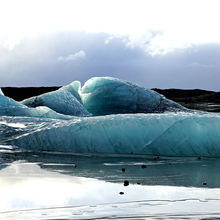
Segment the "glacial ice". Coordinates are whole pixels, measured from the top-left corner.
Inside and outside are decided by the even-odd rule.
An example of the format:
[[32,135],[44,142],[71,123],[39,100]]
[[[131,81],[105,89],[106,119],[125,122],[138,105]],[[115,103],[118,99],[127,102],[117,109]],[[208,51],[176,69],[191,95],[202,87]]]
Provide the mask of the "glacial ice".
[[160,113],[168,111],[170,112],[185,111],[191,111],[187,109],[171,100],[167,99],[162,95],[152,90],[144,88],[134,84],[111,77],[94,77],[87,81],[81,89],[80,81],[75,81],[70,84],[59,89],[59,90],[47,93],[21,101],[23,104],[29,107],[46,106],[59,113],[67,115],[82,116],[89,116],[90,113],[94,115],[102,115],[126,113]]
[[152,90],[141,87],[132,83],[120,80],[116,78],[108,77],[95,77],[88,80],[81,89],[80,92],[83,104],[88,111],[94,115],[103,115],[125,113],[160,113],[168,111],[172,112],[183,111],[189,111],[189,110],[171,100],[167,99],[162,95]]
[[1,95],[5,96],[4,95],[2,91],[0,87],[0,95]]
[[[197,156],[220,157],[220,115],[208,113],[165,113],[161,114],[122,114],[93,117],[76,118],[67,121],[36,118],[0,117],[0,123],[4,121],[4,126],[0,126],[0,145],[12,145],[30,150],[39,151],[45,150],[50,151],[86,153],[134,154],[154,155],[173,156]],[[22,128],[18,129],[5,125],[5,124],[17,123],[26,125]],[[14,134],[12,138],[5,138],[10,132]]]
[[81,98],[79,94],[79,90],[81,89],[81,83],[78,81],[73,81],[73,82],[67,85],[60,88],[59,90],[64,90],[70,92],[82,105],[82,101]]
[[78,91],[80,88],[80,82],[76,81],[75,81],[70,84],[61,88],[56,91],[54,91],[37,96],[33,97],[27,99],[22,101],[22,105],[23,104],[29,107],[45,106],[61,114],[67,115],[78,116],[87,116],[90,114],[89,113],[84,107],[81,103],[82,102],[79,94]]
[[3,95],[0,95],[0,116],[17,116],[36,117],[48,118],[61,119],[68,120],[74,118],[71,116],[63,115],[56,112],[46,107],[41,106],[36,108],[30,108],[14,100],[13,99]]
[[[187,109],[180,105],[151,90],[140,87],[131,83],[108,77],[96,77],[87,81],[81,89],[80,82],[76,81],[55,91],[25,100],[21,103],[5,96],[0,89],[0,145],[10,145],[29,150],[40,151],[52,151],[80,153],[136,154],[172,156],[197,156],[220,157],[220,114],[204,113]],[[82,117],[71,116],[71,115],[84,116],[91,116],[90,113],[94,115],[106,115],[104,116]]]

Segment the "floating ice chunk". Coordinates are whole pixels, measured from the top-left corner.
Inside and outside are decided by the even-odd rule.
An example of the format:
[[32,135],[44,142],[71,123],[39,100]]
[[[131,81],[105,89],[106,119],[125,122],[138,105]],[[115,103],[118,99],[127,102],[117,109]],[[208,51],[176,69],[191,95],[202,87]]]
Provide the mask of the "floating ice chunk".
[[0,87],[0,95],[4,96],[3,92],[2,91]]
[[[10,119],[10,123],[22,123],[27,125],[27,120],[32,122],[31,129],[35,132],[28,132],[28,126],[24,128],[22,136],[2,142],[0,137],[0,144],[4,144],[13,145],[31,150],[42,151],[40,150],[67,152],[88,153],[132,154],[158,155],[169,156],[197,156],[220,157],[220,116],[216,114],[168,113],[162,114],[123,114],[93,117],[78,118],[68,121],[64,121],[56,120],[52,121],[48,119],[26,118],[18,118]],[[40,128],[39,127],[43,122],[44,126]],[[4,121],[8,120],[4,117]],[[1,135],[5,132],[0,132]]]
[[95,77],[90,79],[89,79],[81,89],[81,95],[82,101],[87,110],[94,115],[103,115],[123,113],[154,113],[152,112],[161,113],[167,111],[189,111],[189,110],[171,100],[167,99],[162,95],[152,90],[144,88],[134,84],[114,78],[110,77]]
[[90,114],[89,113],[84,107],[81,103],[81,99],[78,93],[78,91],[80,87],[80,82],[76,81],[55,91],[47,93],[27,99],[22,101],[23,104],[29,107],[46,106],[55,111],[59,113],[67,115],[80,116],[87,116]]
[[60,114],[52,110],[47,107],[30,108],[16,101],[11,98],[4,96],[0,95],[0,116],[18,116],[37,117],[49,118],[60,119],[72,119],[73,117],[65,115]]

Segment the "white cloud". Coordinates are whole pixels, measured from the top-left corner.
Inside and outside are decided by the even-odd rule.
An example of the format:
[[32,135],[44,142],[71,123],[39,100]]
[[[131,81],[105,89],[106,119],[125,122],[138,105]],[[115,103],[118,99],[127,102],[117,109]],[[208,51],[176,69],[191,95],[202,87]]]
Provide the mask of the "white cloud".
[[86,58],[86,54],[85,51],[81,50],[79,51],[74,54],[70,54],[66,56],[60,56],[56,59],[59,61],[65,62],[78,60],[79,59],[84,59]]
[[[102,32],[118,36],[129,36],[129,46],[141,48],[151,55],[161,54],[165,54],[178,48],[184,48],[191,47],[192,44],[215,43],[220,43],[220,31],[218,23],[220,19],[219,9],[220,5],[220,0],[165,0],[105,0],[83,0],[79,1],[67,0],[9,0],[5,1],[0,1],[0,36],[7,36],[7,41],[4,46],[12,50],[15,45],[19,43],[21,39],[27,36],[34,36],[43,32],[54,32],[64,30],[93,32],[94,33]],[[151,30],[162,33],[153,37],[149,43],[145,43],[148,39],[148,34]],[[107,44],[113,39],[109,38],[104,42]]]
[[[31,36],[44,32],[54,32],[64,30],[93,32],[94,33],[102,32],[114,35],[125,35],[129,36],[130,42],[130,46],[140,47],[152,55],[159,54],[165,54],[177,48],[184,48],[189,47],[193,44],[214,43],[220,43],[220,30],[218,27],[220,16],[219,10],[220,4],[220,0],[165,0],[106,0],[82,0],[78,1],[68,0],[8,0],[6,1],[0,1],[0,36],[6,36],[8,39],[5,46],[11,49],[24,37]],[[148,37],[149,30],[157,31],[161,31],[162,34],[155,36],[148,45],[144,44]],[[108,44],[112,38],[108,38],[105,43]]]

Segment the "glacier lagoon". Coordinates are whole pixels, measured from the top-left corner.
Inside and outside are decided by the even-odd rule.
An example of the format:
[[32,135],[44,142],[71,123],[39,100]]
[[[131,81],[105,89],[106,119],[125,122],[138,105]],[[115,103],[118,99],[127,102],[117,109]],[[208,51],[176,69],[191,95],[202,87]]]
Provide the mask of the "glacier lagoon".
[[13,152],[2,148],[1,152],[0,175],[0,191],[1,195],[0,208],[0,218],[6,220],[14,220],[35,219],[39,220],[52,219],[158,219],[214,219],[220,216],[219,210],[220,200],[220,177],[218,172],[220,164],[219,160],[215,159],[202,158],[199,160],[196,158],[157,158],[156,160],[152,157],[139,157],[123,155],[106,155],[74,154],[19,152]]
[[54,92],[45,94],[19,102],[7,97],[0,91],[0,189],[4,202],[0,202],[0,217],[4,219],[55,219],[83,219],[94,218],[107,219],[111,218],[136,219],[170,219],[218,217],[219,197],[220,190],[218,173],[220,150],[220,140],[219,136],[220,122],[220,114],[189,110],[155,92],[124,81],[108,77],[100,78],[89,79],[82,88],[79,82],[74,82]]

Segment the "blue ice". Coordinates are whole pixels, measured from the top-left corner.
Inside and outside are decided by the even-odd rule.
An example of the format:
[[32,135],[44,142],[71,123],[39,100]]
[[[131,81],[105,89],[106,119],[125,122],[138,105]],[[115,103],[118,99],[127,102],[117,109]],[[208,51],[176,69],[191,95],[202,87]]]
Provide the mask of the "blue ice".
[[120,80],[116,78],[108,77],[95,77],[88,80],[81,89],[80,93],[83,104],[88,111],[94,115],[106,115],[110,114],[131,113],[160,113],[168,111],[170,112],[185,111],[190,111],[172,100],[167,99],[162,95],[152,90],[144,88],[132,83]]
[[47,107],[42,106],[35,108],[30,108],[14,100],[13,99],[3,95],[3,92],[1,96],[0,94],[0,116],[17,116],[36,117],[49,118],[60,119],[64,119],[68,120],[73,118],[73,117],[65,115],[60,114],[52,110]]
[[81,102],[81,99],[79,94],[78,91],[80,87],[80,83],[79,81],[75,81],[70,84],[66,86],[62,87],[56,91],[54,91],[37,96],[29,98],[21,102],[23,104],[29,107],[45,106],[61,114],[76,116],[88,116],[89,112],[85,109]]
[[[0,89],[0,145],[11,145],[30,150],[40,151],[44,150],[51,151],[82,153],[134,154],[173,156],[197,156],[220,157],[220,115],[211,113],[193,112],[153,91],[130,83],[113,78],[107,77],[96,77],[87,81],[81,89],[80,82],[76,81],[58,90],[25,100],[23,103],[36,108],[29,107],[5,96]],[[106,115],[104,116],[80,117],[71,116],[69,115],[90,116],[89,112],[95,115]],[[10,124],[24,124],[24,126],[18,128]],[[20,116],[18,117],[7,117],[9,116]]]
[[0,87],[0,95],[4,95],[1,89]]
[[[180,113],[164,113],[162,114],[122,114],[82,118],[76,118],[67,121],[59,120],[52,121],[48,119],[26,118],[12,119],[14,123],[22,123],[26,125],[20,136],[0,144],[9,144],[30,150],[41,151],[41,150],[52,151],[86,153],[130,154],[136,154],[168,156],[197,156],[220,157],[220,116],[217,114]],[[11,119],[5,118],[1,120],[12,122]],[[31,132],[28,124],[31,120]],[[5,133],[1,131],[0,134],[2,135]],[[3,136],[1,139],[4,140]]]

